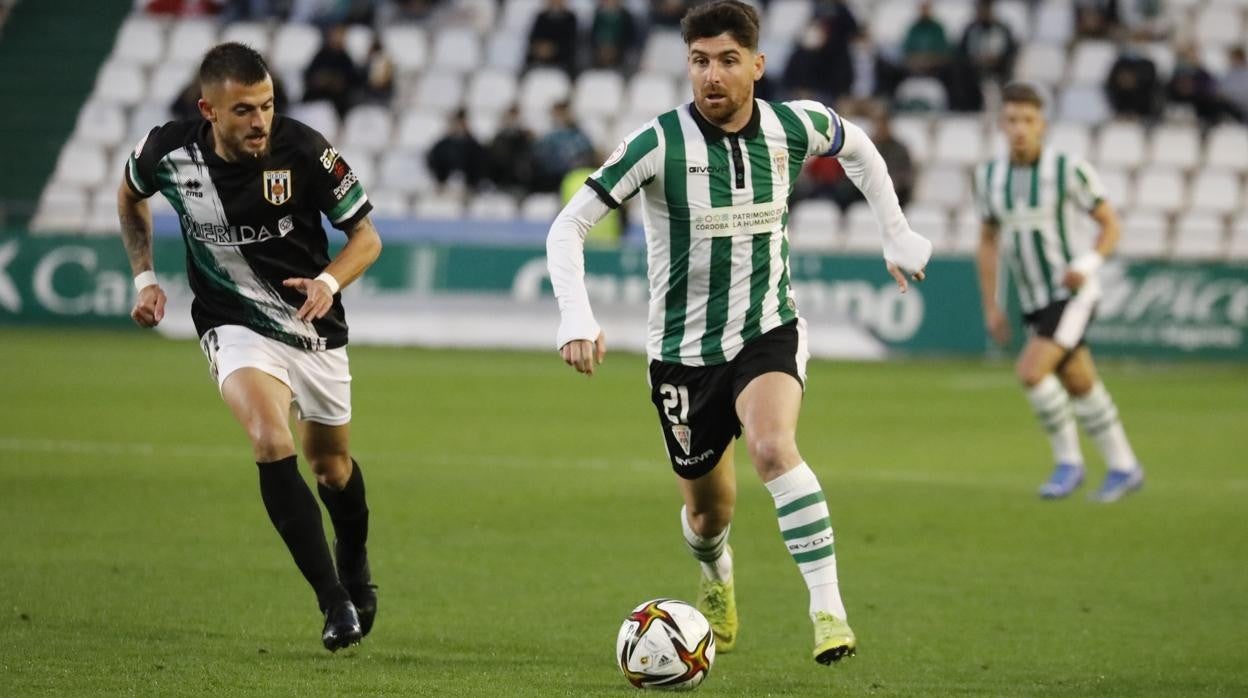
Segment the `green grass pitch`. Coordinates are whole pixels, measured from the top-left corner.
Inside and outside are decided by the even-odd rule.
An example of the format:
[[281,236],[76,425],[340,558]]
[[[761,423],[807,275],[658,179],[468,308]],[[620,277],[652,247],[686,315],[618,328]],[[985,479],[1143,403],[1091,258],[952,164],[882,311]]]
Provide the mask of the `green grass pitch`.
[[[265,517],[246,440],[215,393],[198,347],[141,333],[6,330],[0,332],[0,675],[6,695],[146,694],[151,695],[633,695],[612,659],[617,624],[633,605],[655,596],[693,597],[697,566],[683,549],[677,524],[679,502],[647,395],[642,358],[612,353],[596,378],[578,377],[554,355],[354,347],[354,451],[365,469],[373,513],[371,553],[382,595],[377,627],[361,647],[332,656],[321,648],[314,600]],[[828,669],[813,663],[804,585],[781,544],[770,500],[739,450],[740,499],[733,535],[743,632],[736,652],[719,657],[703,695],[1246,695],[1248,686],[1248,366],[1105,364],[1104,375],[1149,475],[1144,491],[1115,506],[1092,505],[1082,495],[1056,503],[1038,501],[1033,490],[1048,472],[1048,448],[1004,363],[914,360],[880,364],[813,362],[798,444],[825,486],[835,528],[842,587],[860,643],[858,656]],[[1100,459],[1086,442],[1091,483],[1101,477]]]

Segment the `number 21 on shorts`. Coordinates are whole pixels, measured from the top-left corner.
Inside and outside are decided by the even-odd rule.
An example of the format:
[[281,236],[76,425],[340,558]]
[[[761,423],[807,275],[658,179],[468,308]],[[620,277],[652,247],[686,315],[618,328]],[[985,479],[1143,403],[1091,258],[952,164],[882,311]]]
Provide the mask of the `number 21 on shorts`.
[[689,409],[689,394],[687,386],[675,386],[665,383],[659,386],[659,393],[664,397],[663,404],[664,414],[672,424],[687,424]]

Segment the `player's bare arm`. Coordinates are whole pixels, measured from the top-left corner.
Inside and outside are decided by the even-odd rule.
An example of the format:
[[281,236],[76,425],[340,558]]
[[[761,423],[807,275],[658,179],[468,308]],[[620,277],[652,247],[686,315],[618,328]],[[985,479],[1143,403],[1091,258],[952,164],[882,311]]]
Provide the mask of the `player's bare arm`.
[[153,270],[152,237],[152,222],[150,208],[145,199],[137,195],[124,180],[118,190],[118,211],[123,242],[138,289],[137,299],[130,314],[135,323],[143,327],[155,327],[163,318],[167,299],[165,293],[156,282]]
[[985,326],[991,338],[1000,345],[1004,345],[1010,341],[1010,328],[1006,317],[996,297],[998,281],[998,240],[999,226],[991,221],[984,221],[981,226],[980,240],[976,255],[976,260]]
[[299,289],[307,298],[296,316],[302,320],[314,320],[323,317],[332,308],[334,294],[360,277],[367,268],[373,264],[380,254],[382,246],[380,237],[369,217],[365,216],[354,226],[345,232],[349,241],[316,279],[292,278],[284,280],[284,286]]
[[1063,285],[1073,290],[1079,289],[1099,268],[1107,257],[1116,249],[1121,233],[1119,221],[1116,211],[1109,202],[1102,200],[1089,214],[1097,222],[1100,231],[1093,250],[1074,259],[1063,278]]

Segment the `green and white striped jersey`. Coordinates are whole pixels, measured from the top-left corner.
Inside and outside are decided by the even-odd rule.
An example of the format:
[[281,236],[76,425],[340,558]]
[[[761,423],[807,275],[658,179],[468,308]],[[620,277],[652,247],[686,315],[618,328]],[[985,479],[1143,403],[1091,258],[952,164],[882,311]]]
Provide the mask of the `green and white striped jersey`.
[[787,201],[806,158],[817,155],[836,155],[844,143],[844,131],[839,116],[816,101],[770,102],[755,100],[751,120],[740,132],[729,135],[704,119],[690,103],[658,116],[627,137],[587,183],[612,209],[641,191],[648,256],[650,297],[647,352],[652,359],[687,365],[717,365],[733,359],[745,343],[798,316],[790,280]]
[[[1010,163],[1008,154],[982,164],[976,170],[974,179],[977,205],[983,219],[998,225],[1000,258],[1017,285],[1022,312],[1029,313],[1070,297],[1072,293],[1060,283],[1071,261],[1091,248],[1093,241],[1088,233],[1085,218],[1106,196],[1095,172],[1087,162],[1045,147],[1035,163],[1022,166]],[[1100,293],[1094,280],[1081,289],[1081,293]]]

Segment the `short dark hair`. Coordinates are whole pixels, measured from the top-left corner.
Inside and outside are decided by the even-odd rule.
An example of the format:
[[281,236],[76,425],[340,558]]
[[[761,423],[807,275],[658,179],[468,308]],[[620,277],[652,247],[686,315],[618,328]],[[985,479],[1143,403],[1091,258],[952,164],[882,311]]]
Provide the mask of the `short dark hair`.
[[199,71],[199,81],[201,85],[212,84],[233,80],[244,85],[253,85],[262,81],[270,74],[265,60],[256,50],[244,44],[235,42],[226,42],[218,45],[209,50],[202,61]]
[[760,20],[757,11],[751,6],[739,0],[712,0],[714,1],[692,7],[681,20],[682,36],[687,46],[696,40],[714,37],[727,33],[738,43],[751,51],[757,51],[760,28]]
[[1015,103],[1020,104],[1029,104],[1043,111],[1045,102],[1039,90],[1033,85],[1021,82],[1011,82],[1002,89],[1002,100],[1003,104]]

